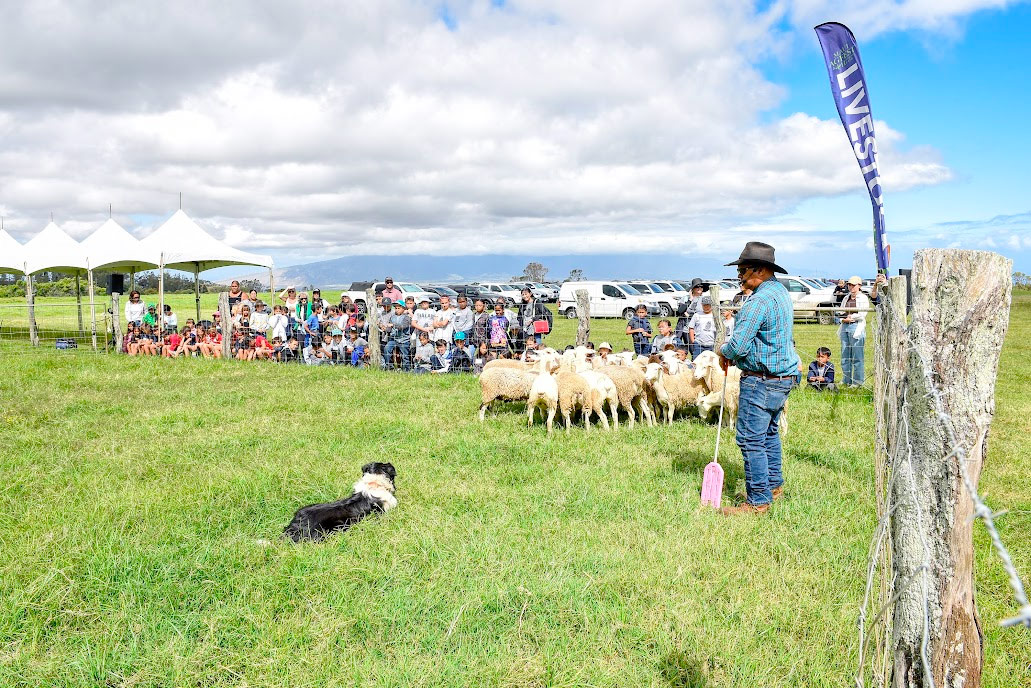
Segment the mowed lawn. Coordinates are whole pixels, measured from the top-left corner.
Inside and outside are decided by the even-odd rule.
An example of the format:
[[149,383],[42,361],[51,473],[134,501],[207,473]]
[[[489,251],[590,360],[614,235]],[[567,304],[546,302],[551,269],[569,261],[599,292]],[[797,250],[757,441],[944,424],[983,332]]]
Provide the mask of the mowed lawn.
[[[523,404],[501,405],[480,425],[478,380],[470,376],[418,377],[371,371],[188,360],[167,361],[44,351],[6,344],[0,350],[0,686],[851,686],[856,659],[856,620],[875,515],[873,492],[873,414],[869,394],[820,395],[803,390],[792,393],[786,449],[787,498],[765,519],[728,520],[699,507],[700,474],[714,447],[716,428],[688,419],[666,428],[545,434],[540,424],[527,430]],[[1017,293],[1003,359],[990,450],[981,484],[992,508],[1010,510],[998,523],[1020,571],[1031,577],[1031,459],[1026,446],[1031,427],[1031,294]],[[366,460],[390,460],[398,467],[398,509],[317,545],[283,542],[278,536],[298,505],[346,496]],[[975,528],[978,601],[986,634],[984,686],[1031,686],[1031,634],[997,628],[997,621],[1015,612],[1003,572],[980,525]],[[807,362],[819,344],[839,352],[834,327],[798,326],[796,339]],[[721,450],[730,498],[741,486],[742,464],[730,431]],[[626,345],[619,321],[596,321],[592,340]],[[560,319],[548,343],[570,342],[574,324]],[[173,299],[183,321],[192,295]]]

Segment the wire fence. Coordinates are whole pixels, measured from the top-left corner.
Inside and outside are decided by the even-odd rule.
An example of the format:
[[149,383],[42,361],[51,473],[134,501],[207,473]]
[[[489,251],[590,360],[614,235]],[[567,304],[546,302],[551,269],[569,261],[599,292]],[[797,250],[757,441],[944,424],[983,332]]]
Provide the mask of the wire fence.
[[[918,648],[923,686],[935,688],[929,645],[934,622],[932,596],[937,593],[938,581],[933,579],[935,568],[925,526],[930,515],[923,511],[920,491],[929,489],[927,485],[918,485],[911,422],[915,403],[930,408],[949,449],[942,462],[955,462],[964,489],[973,504],[973,517],[983,522],[1007,576],[1019,613],[1000,622],[1003,627],[1023,626],[1031,628],[1031,607],[1021,578],[994,522],[998,516],[983,501],[967,468],[971,460],[956,432],[954,419],[947,413],[942,390],[927,358],[914,344],[914,334],[903,306],[895,309],[890,302],[878,311],[875,351],[876,459],[876,499],[878,519],[871,542],[863,597],[857,620],[858,656],[855,684],[858,688],[891,686],[895,648],[895,612],[901,602],[909,610],[920,609]],[[893,561],[894,539],[916,540],[919,557],[902,561]],[[908,375],[920,376],[925,398],[912,398]],[[957,329],[968,331],[968,321],[980,315],[969,311]]]
[[[7,355],[25,355],[43,352],[78,353],[99,353],[110,352],[114,346],[110,315],[102,302],[95,303],[92,312],[88,303],[79,304],[74,301],[66,302],[47,302],[30,306],[24,303],[0,303],[0,351]],[[96,318],[96,348],[94,348],[93,310]]]

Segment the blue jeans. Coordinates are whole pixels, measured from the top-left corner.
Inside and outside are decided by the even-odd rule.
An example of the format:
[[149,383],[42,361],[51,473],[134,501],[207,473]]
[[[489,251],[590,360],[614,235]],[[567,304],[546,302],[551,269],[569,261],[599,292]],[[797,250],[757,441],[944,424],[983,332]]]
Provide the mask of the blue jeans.
[[692,343],[690,346],[691,351],[692,359],[697,358],[701,352],[706,351],[713,351],[714,349],[713,345],[706,346],[696,343]]
[[384,350],[383,359],[384,366],[389,368],[393,353],[396,348],[400,351],[401,363],[401,368],[408,371],[409,365],[409,341],[407,338],[402,340],[393,339],[389,340]]
[[843,372],[842,385],[848,385],[853,384],[862,385],[865,379],[864,368],[865,361],[864,356],[865,334],[857,340],[852,336],[859,324],[857,323],[845,324],[841,333],[842,355],[841,363]]
[[736,428],[736,440],[743,457],[748,503],[755,505],[772,503],[772,490],[783,484],[781,443],[778,431],[778,418],[794,385],[792,380],[765,380],[752,376],[742,376],[740,384],[740,397]]

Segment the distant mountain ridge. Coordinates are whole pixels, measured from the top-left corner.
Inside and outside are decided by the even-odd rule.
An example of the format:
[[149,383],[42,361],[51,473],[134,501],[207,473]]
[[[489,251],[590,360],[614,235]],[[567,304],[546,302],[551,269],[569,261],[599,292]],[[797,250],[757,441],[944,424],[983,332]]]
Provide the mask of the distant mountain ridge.
[[[388,275],[398,280],[434,283],[455,283],[509,281],[515,275],[520,275],[528,263],[536,261],[548,268],[547,279],[564,280],[574,268],[583,270],[585,279],[688,278],[695,276],[714,277],[730,275],[732,270],[709,258],[694,258],[667,254],[659,256],[653,253],[631,253],[627,254],[589,254],[553,256],[513,255],[447,256],[425,255],[369,255],[344,257],[275,269],[274,274],[277,286],[298,285],[316,285],[328,288],[345,288],[355,281],[378,280]],[[237,275],[236,279],[255,279],[267,284],[268,271]],[[231,279],[222,279],[221,283],[228,283]]]

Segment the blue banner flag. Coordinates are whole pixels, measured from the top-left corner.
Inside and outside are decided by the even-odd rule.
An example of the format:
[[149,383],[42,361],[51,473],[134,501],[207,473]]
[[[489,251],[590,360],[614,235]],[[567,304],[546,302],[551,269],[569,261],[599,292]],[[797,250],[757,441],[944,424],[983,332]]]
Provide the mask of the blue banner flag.
[[832,94],[842,123],[848,136],[865,181],[873,207],[873,225],[874,243],[878,272],[886,273],[889,266],[890,248],[885,235],[883,193],[878,167],[875,135],[864,71],[855,37],[847,27],[840,23],[829,22],[814,27],[820,42],[828,72]]

